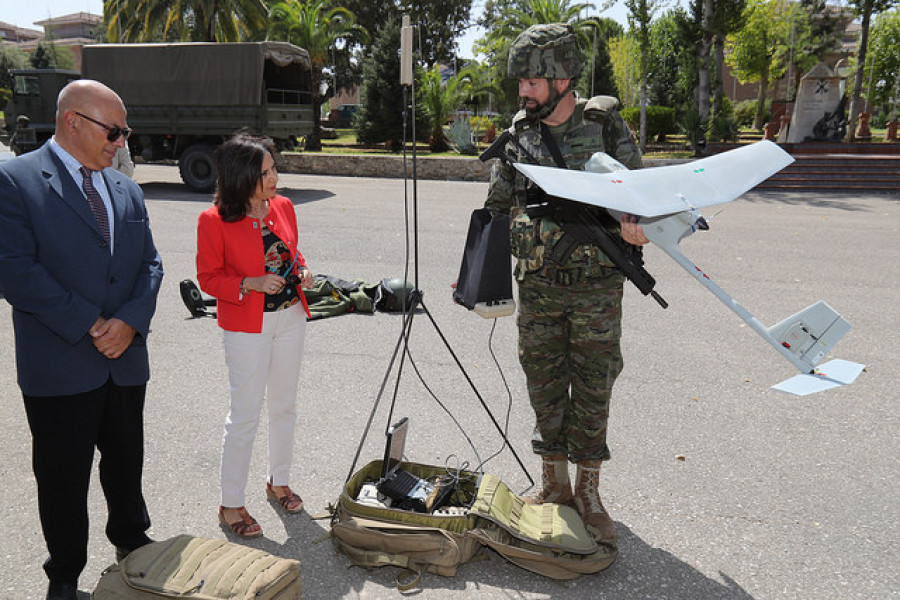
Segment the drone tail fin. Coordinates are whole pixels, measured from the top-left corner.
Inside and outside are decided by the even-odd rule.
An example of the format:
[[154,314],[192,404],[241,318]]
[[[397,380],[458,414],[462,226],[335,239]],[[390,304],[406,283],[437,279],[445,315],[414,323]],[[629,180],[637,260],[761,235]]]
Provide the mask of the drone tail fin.
[[862,371],[864,365],[841,360],[834,360],[818,365],[852,326],[845,319],[825,302],[820,301],[781,321],[768,329],[769,335],[789,353],[793,355],[795,364],[807,365],[810,372],[795,376],[775,386],[774,389],[798,395],[804,395],[852,383]]
[[812,370],[851,328],[847,321],[824,301],[820,301],[812,305],[768,328],[769,335],[779,344]]

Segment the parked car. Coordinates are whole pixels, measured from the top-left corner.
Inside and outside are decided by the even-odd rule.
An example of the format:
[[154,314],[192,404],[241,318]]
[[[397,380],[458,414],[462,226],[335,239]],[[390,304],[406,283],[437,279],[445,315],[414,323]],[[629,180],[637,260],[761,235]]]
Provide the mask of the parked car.
[[348,128],[352,125],[352,121],[359,108],[359,104],[343,104],[335,109],[332,109],[323,125],[327,127],[338,128]]

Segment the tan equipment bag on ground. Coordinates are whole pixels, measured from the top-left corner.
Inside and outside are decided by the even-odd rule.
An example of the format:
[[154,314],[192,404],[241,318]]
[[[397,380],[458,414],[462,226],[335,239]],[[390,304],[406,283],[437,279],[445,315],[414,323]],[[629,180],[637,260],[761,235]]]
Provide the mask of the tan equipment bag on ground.
[[[381,461],[373,461],[353,475],[344,487],[333,518],[331,535],[334,545],[355,564],[367,568],[391,565],[403,568],[408,572],[398,577],[398,589],[407,590],[418,585],[422,573],[428,571],[447,576],[455,575],[459,565],[473,559],[484,546],[490,547],[512,562],[524,568],[555,579],[574,579],[582,574],[599,572],[613,563],[617,555],[616,546],[596,543],[587,532],[579,515],[571,507],[554,504],[528,505],[494,475],[462,472],[457,476],[457,488],[443,509],[430,514],[377,506],[356,501],[362,486],[377,480],[381,472]],[[404,462],[403,469],[425,480],[447,478],[445,468]]]
[[91,596],[91,600],[159,600],[163,598],[184,598],[195,600],[301,600],[300,561],[277,557],[260,550],[222,540],[217,540],[181,535],[168,540],[149,544],[135,550],[121,563],[110,567],[104,572]]

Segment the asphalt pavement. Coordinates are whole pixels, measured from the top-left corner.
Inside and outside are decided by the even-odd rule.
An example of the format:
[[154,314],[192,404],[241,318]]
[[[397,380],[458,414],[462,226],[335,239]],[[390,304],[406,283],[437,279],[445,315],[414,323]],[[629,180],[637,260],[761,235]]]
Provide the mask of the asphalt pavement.
[[[426,573],[418,598],[574,599],[717,598],[877,599],[900,597],[900,487],[896,482],[898,455],[897,365],[899,360],[900,200],[897,196],[752,193],[712,214],[711,229],[683,241],[682,248],[703,270],[768,326],[822,298],[854,325],[833,355],[867,365],[855,384],[802,398],[769,389],[792,374],[794,368],[661,252],[650,247],[644,258],[670,308],[665,310],[630,286],[626,289],[623,346],[626,366],[615,386],[609,432],[613,458],[602,470],[602,496],[619,529],[620,558],[606,571],[561,583],[520,569],[490,550],[449,578]],[[402,322],[398,314],[347,314],[310,323],[301,377],[292,484],[304,499],[307,513],[285,517],[265,499],[265,417],[254,447],[247,507],[263,526],[265,537],[243,543],[301,561],[304,599],[397,598],[397,568],[356,568],[325,539],[329,521],[311,519],[335,502],[360,450],[356,469],[380,456],[387,422],[409,416],[408,459],[429,464],[475,464],[502,449],[503,440],[452,356],[457,357],[531,475],[539,478],[539,461],[530,451],[532,416],[517,360],[514,318],[487,321],[451,302],[451,284],[457,277],[470,211],[482,205],[487,186],[482,183],[364,179],[282,174],[279,183],[298,211],[302,250],[314,272],[371,282],[408,273],[424,293],[424,307],[413,320],[409,360],[388,370]],[[145,489],[155,540],[182,534],[226,538],[216,519],[220,446],[228,393],[220,330],[212,318],[191,319],[179,296],[179,281],[194,277],[195,220],[212,198],[189,192],[179,181],[176,167],[139,165],[134,177],[143,186],[166,273],[150,340],[152,376],[147,395]],[[0,599],[42,599],[47,584],[41,566],[46,555],[37,514],[28,429],[15,374],[10,305],[0,301],[0,553]],[[79,583],[85,599],[115,554],[104,536],[105,505],[96,476],[91,491],[91,557]],[[528,475],[507,448],[484,466],[519,492],[528,488]],[[363,435],[374,408],[373,428]]]

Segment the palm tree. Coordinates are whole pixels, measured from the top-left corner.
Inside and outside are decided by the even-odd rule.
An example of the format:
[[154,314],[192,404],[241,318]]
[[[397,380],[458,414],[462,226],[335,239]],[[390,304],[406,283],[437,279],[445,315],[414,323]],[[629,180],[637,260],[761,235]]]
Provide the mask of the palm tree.
[[436,64],[431,70],[420,72],[419,78],[420,86],[418,93],[418,100],[430,120],[431,128],[429,139],[429,147],[432,152],[445,152],[449,147],[445,136],[443,127],[455,110],[467,100],[491,91],[490,83],[484,81],[477,71],[468,68],[451,77],[445,83],[442,79],[439,68]]
[[506,8],[501,14],[500,27],[495,31],[511,41],[520,33],[532,25],[555,23],[566,23],[572,25],[579,38],[579,43],[583,48],[589,45],[590,34],[598,25],[595,19],[584,19],[580,16],[587,9],[594,9],[594,4],[587,2],[578,2],[573,4],[571,0],[525,0],[521,8],[513,7]]
[[365,30],[356,24],[355,17],[349,10],[340,7],[332,8],[329,0],[289,0],[275,4],[269,11],[269,26],[267,39],[285,41],[306,49],[309,54],[312,65],[312,80],[314,111],[314,128],[306,143],[306,150],[321,150],[320,132],[320,109],[323,99],[320,89],[323,69],[331,63],[332,50],[337,47],[367,42],[368,36]]
[[521,2],[505,4],[497,3],[498,12],[493,13],[493,20],[482,23],[487,31],[486,35],[476,43],[476,48],[487,55],[487,62],[492,65],[496,72],[495,79],[508,82],[502,87],[501,104],[510,108],[516,106],[516,90],[506,79],[506,65],[510,45],[517,36],[529,27],[536,24],[565,23],[572,25],[578,37],[579,46],[583,49],[590,49],[595,29],[598,35],[602,35],[602,29],[595,17],[585,19],[580,16],[584,10],[594,8],[593,3],[568,0],[525,0]]
[[104,0],[104,20],[107,24],[107,39],[112,42],[189,41],[216,42],[237,42],[251,38],[266,27],[267,8],[264,0]]

